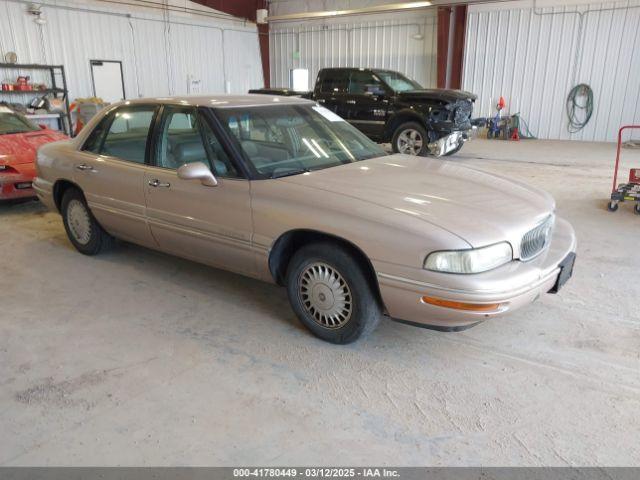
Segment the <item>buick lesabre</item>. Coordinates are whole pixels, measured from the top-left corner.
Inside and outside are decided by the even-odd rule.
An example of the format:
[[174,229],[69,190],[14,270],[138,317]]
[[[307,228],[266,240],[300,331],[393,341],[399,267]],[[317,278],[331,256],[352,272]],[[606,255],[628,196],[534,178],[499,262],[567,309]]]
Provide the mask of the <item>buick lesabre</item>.
[[576,244],[573,227],[555,214],[555,202],[549,194],[524,184],[445,161],[398,154],[391,156],[340,117],[312,101],[291,97],[249,95],[143,99],[113,104],[94,118],[75,139],[46,145],[39,150],[34,188],[43,203],[61,213],[70,242],[83,254],[96,255],[116,238],[287,287],[291,306],[303,324],[317,336],[333,343],[349,343],[373,329],[383,316],[421,326],[444,330],[459,330],[522,307],[547,292],[556,292],[572,274]]

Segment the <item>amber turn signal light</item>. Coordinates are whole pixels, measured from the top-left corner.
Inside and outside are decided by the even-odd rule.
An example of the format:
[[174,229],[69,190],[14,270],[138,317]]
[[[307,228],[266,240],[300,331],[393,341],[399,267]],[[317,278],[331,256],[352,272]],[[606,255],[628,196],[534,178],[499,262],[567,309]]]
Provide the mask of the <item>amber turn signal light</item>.
[[495,311],[499,309],[501,305],[500,303],[486,304],[467,303],[447,300],[434,297],[424,296],[420,299],[424,303],[432,305],[466,311],[489,312]]

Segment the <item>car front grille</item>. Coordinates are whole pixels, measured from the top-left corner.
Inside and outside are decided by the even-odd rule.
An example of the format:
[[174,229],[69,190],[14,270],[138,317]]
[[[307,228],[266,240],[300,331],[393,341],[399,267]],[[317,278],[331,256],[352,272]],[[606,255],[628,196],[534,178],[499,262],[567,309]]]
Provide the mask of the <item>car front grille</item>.
[[544,250],[548,245],[550,241],[554,223],[556,218],[551,214],[545,221],[526,233],[522,238],[520,250],[520,256],[521,260],[528,260],[533,258]]
[[461,128],[470,128],[470,121],[472,113],[473,107],[471,102],[467,100],[461,100],[456,103],[454,111],[454,123],[456,127]]

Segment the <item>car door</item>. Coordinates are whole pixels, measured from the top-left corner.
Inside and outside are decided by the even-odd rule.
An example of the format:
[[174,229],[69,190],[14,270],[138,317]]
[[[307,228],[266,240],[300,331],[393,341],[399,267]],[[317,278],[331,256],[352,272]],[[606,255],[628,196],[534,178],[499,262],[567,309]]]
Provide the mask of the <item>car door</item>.
[[148,158],[147,146],[151,127],[157,109],[155,105],[121,106],[108,114],[93,130],[79,151],[73,153],[74,181],[82,190],[93,214],[106,231],[119,238],[147,246],[155,246],[145,215],[145,201],[143,184],[146,162]]
[[371,71],[361,70],[353,70],[350,74],[347,97],[345,101],[349,106],[349,110],[348,115],[344,118],[368,136],[374,139],[380,139],[384,132],[388,107],[388,100],[385,88],[381,81]]
[[[147,167],[144,176],[147,218],[154,238],[162,249],[171,253],[222,268],[250,275],[255,272],[255,263],[251,248],[252,224],[249,181],[241,175],[240,171],[223,146],[203,113],[192,107],[165,105],[157,123],[153,143],[153,164]],[[206,186],[197,180],[185,180],[178,178],[177,170],[180,166],[194,162],[202,162],[210,168],[218,181],[217,187]]]
[[326,108],[346,119],[348,115],[349,105],[347,102],[347,92],[349,73],[349,69],[324,69],[320,75],[315,90],[315,100]]

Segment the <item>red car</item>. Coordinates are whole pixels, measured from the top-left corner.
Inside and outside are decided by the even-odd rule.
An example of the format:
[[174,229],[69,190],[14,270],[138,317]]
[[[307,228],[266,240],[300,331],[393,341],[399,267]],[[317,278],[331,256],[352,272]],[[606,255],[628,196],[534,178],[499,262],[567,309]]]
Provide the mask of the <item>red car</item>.
[[0,201],[32,197],[36,196],[32,186],[32,181],[35,174],[35,162],[37,149],[43,144],[69,138],[63,133],[49,129],[43,126],[40,128],[32,123],[25,117],[16,113],[7,107],[0,105]]

